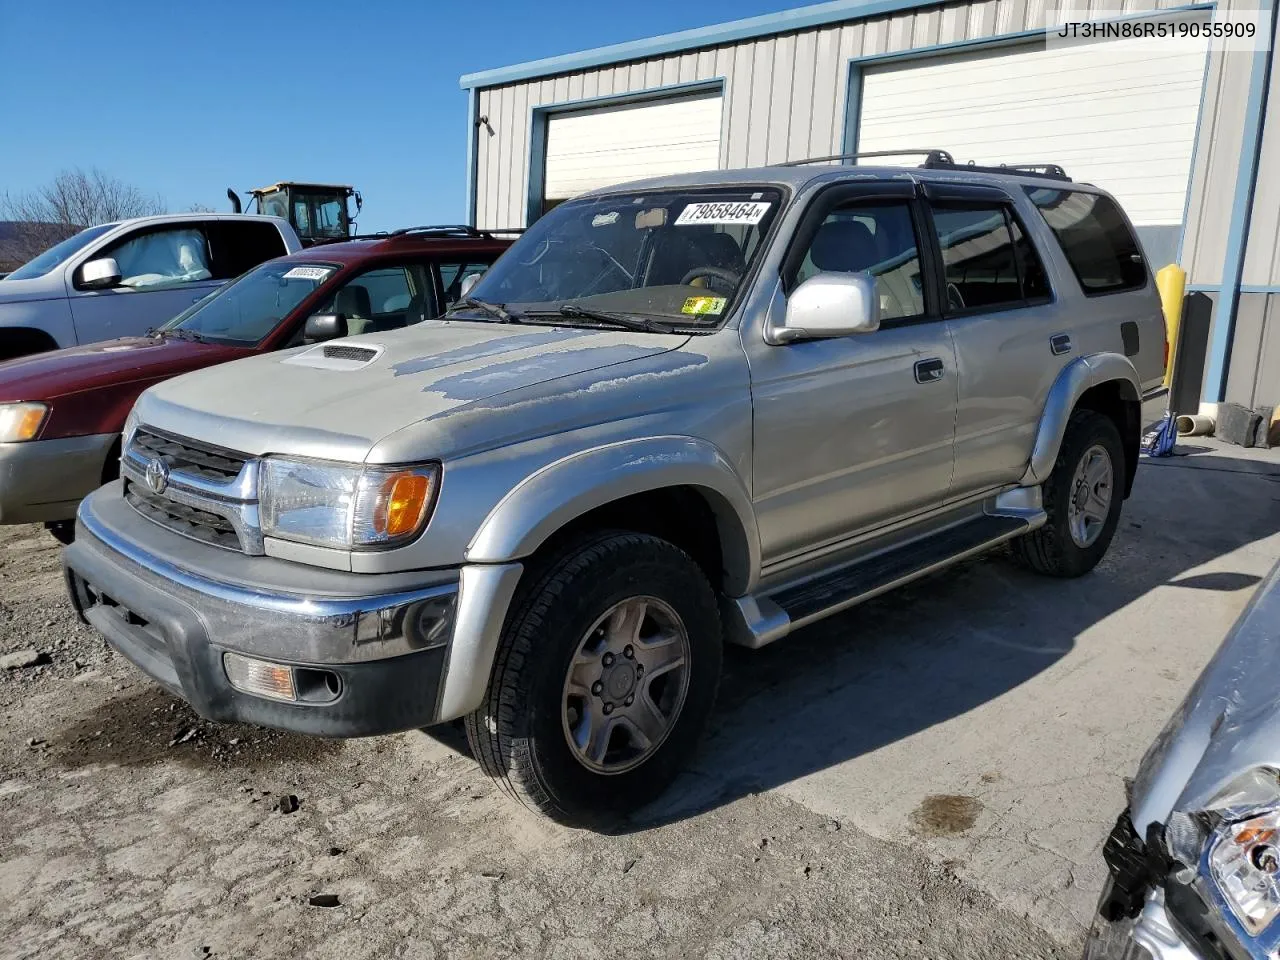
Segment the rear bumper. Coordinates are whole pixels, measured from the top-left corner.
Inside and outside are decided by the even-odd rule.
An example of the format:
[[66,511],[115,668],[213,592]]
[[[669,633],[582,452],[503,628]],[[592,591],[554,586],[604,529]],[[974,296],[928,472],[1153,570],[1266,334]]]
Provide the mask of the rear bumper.
[[[406,589],[402,576],[390,579],[394,592],[385,592],[389,578],[358,574],[316,573],[321,589],[302,590],[268,582],[238,583],[197,573],[208,551],[218,551],[220,561],[259,561],[175,536],[132,512],[113,485],[86,499],[79,511],[76,540],[64,551],[63,560],[71,600],[84,619],[139,668],[210,720],[247,722],[321,736],[346,737],[382,734],[424,726],[459,715],[446,712],[447,704],[473,710],[469,653],[478,639],[465,633],[479,624],[497,644],[493,616],[480,617],[459,603],[465,577],[457,570],[421,572],[414,587]],[[291,668],[295,677],[323,678],[309,693],[288,701],[269,699],[233,687],[223,659],[228,652]],[[471,602],[498,599],[505,614],[505,597],[480,590],[475,584],[519,579],[519,565],[514,568],[492,567],[471,576]],[[193,556],[182,565],[138,545],[159,535]],[[258,570],[297,567],[276,561]],[[135,526],[137,539],[124,534],[124,528]],[[480,692],[489,677],[486,663]]]
[[107,455],[120,434],[110,433],[67,438],[0,444],[0,522],[5,524],[69,520],[74,518],[79,501],[102,484]]

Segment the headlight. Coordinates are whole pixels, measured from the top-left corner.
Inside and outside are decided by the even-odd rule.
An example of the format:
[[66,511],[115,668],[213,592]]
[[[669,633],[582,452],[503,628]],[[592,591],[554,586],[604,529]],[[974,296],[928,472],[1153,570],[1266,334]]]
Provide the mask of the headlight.
[[135,407],[130,413],[127,418],[122,431],[122,450],[127,451],[130,445],[134,435],[139,425],[139,418]]
[[339,548],[386,546],[405,541],[419,534],[427,520],[437,491],[440,468],[436,464],[402,467],[371,467],[271,458],[264,459],[260,478],[260,518],[264,536]]
[[36,437],[48,413],[48,405],[36,402],[0,403],[0,443],[27,441]]
[[1212,882],[1246,931],[1255,937],[1268,926],[1280,912],[1280,789],[1274,770],[1259,768],[1245,774],[1218,796],[1213,805],[1220,822],[1209,838],[1205,862]]

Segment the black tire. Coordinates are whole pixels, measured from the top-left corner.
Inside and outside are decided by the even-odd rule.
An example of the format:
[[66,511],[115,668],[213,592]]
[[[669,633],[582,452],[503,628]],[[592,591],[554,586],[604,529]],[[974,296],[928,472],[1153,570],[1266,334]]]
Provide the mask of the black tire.
[[[1122,505],[1125,464],[1122,442],[1116,424],[1109,418],[1092,410],[1075,410],[1069,420],[1053,470],[1043,486],[1043,504],[1049,519],[1042,527],[1011,542],[1011,552],[1017,562],[1040,574],[1064,578],[1078,577],[1092,570],[1105,554],[1117,528]],[[1110,457],[1112,479],[1108,512],[1097,536],[1088,546],[1081,546],[1071,536],[1069,512],[1075,474],[1083,458],[1095,446],[1101,447]]]
[[[700,568],[686,553],[668,542],[652,536],[610,531],[577,542],[532,571],[528,585],[520,591],[505,624],[484,704],[465,719],[468,742],[481,767],[505,792],[534,810],[566,825],[607,827],[658,796],[675,777],[701,737],[713,705],[721,670],[722,633],[715,592]],[[686,693],[661,744],[635,768],[608,774],[590,770],[572,751],[562,723],[565,683],[570,664],[592,625],[617,603],[634,596],[656,597],[679,616],[688,637]]]
[[63,521],[47,522],[45,525],[53,537],[60,543],[64,545],[69,545],[74,541],[75,533],[75,523],[72,519]]

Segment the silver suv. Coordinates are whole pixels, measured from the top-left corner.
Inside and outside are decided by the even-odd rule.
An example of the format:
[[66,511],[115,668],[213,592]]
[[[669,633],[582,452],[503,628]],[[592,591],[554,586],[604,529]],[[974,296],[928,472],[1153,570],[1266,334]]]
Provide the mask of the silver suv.
[[796,166],[683,175],[616,187],[563,203],[537,222],[441,320],[234,362],[155,385],[141,396],[125,430],[121,479],[84,500],[66,563],[73,601],[86,618],[139,667],[205,715],[345,738],[461,719],[482,768],[529,806],[566,823],[618,816],[656,796],[675,775],[709,718],[725,641],[755,648],[912,579],[1009,540],[1016,559],[1043,574],[1073,578],[1090,570],[1108,548],[1138,463],[1140,400],[1159,389],[1164,371],[1165,330],[1155,285],[1126,218],[1108,194],[1049,170],[961,167],[935,154],[922,167]]

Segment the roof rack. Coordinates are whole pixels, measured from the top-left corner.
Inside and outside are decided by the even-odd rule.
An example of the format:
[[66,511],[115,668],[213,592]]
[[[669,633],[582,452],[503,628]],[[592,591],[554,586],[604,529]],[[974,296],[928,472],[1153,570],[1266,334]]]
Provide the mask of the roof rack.
[[497,234],[516,234],[523,233],[525,228],[487,228],[482,230],[472,226],[457,224],[447,224],[445,225],[427,225],[402,228],[385,235],[392,238],[412,235],[461,236],[476,238],[491,238]]
[[1040,177],[1070,182],[1071,180],[1061,165],[1050,163],[1022,163],[991,166],[978,165],[974,162],[958,163],[948,151],[937,149],[926,150],[903,149],[840,154],[783,162],[775,166],[792,166],[839,161],[922,155],[926,158],[919,166],[924,169],[947,170],[959,170],[1007,175],[1014,174]]
[[856,160],[868,158],[921,155],[927,158],[922,166],[927,166],[932,162],[951,164],[956,163],[947,151],[935,149],[904,149],[902,150],[885,150],[855,153],[849,153],[782,162],[774,166],[799,166],[809,164],[848,160]]
[[1032,176],[1071,182],[1071,178],[1066,173],[1062,166],[1052,163],[1030,163],[1002,164],[993,166],[979,165],[971,161],[963,164],[954,162],[948,155],[945,160],[929,156],[920,167],[927,169],[947,169],[1008,175],[1013,174]]

